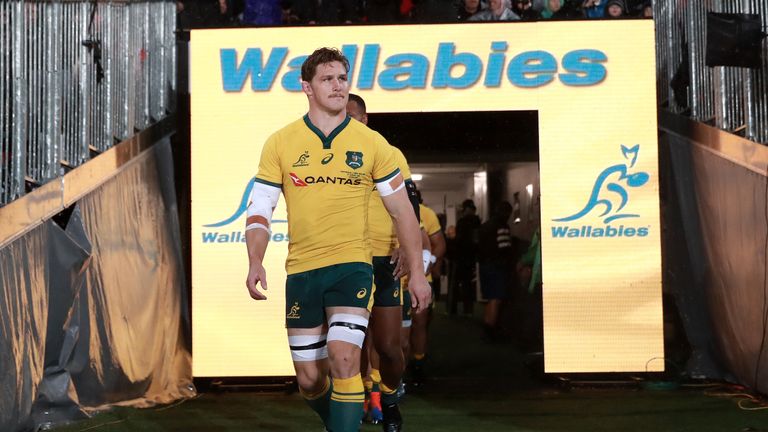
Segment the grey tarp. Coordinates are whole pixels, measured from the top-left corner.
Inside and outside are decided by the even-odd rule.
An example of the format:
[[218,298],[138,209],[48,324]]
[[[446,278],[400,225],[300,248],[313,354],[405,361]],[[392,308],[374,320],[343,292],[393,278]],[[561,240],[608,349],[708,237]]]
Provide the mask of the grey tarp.
[[173,169],[169,142],[164,140],[124,166],[116,176],[80,200],[68,218],[63,215],[42,225],[0,250],[0,315],[2,322],[0,333],[0,431],[33,429],[80,418],[93,411],[117,404],[141,407],[170,402],[193,394],[187,301],[180,249],[178,216],[173,188]]
[[[768,393],[768,344],[765,331],[766,303],[766,237],[768,229],[767,198],[768,178],[701,146],[674,135],[667,135],[673,168],[676,199],[668,202],[680,216],[680,225],[669,225],[666,229],[680,229],[674,236],[685,239],[685,245],[674,244],[667,250],[665,263],[676,263],[672,252],[684,250],[689,263],[688,274],[677,274],[676,293],[696,363],[693,369],[713,378],[723,378],[749,386],[762,393]],[[720,372],[711,364],[708,352],[713,354],[725,371]]]

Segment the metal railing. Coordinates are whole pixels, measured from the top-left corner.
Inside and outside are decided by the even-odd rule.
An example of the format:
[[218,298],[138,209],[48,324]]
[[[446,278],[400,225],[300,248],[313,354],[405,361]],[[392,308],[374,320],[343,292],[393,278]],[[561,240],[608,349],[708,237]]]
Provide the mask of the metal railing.
[[175,107],[175,42],[176,2],[167,0],[124,1],[24,0],[0,0],[0,206],[22,196],[29,187],[42,184],[61,175],[65,169],[76,167],[167,115]]
[[[739,134],[752,141],[768,144],[768,40],[762,40],[763,61],[761,69],[749,69],[723,66],[709,67],[705,66],[707,12],[747,13],[760,14],[764,28],[768,28],[768,0],[655,0],[654,11],[657,33],[657,63],[658,101],[672,112],[689,115],[692,119],[711,124],[723,130]],[[673,81],[680,87],[677,93],[672,91]]]

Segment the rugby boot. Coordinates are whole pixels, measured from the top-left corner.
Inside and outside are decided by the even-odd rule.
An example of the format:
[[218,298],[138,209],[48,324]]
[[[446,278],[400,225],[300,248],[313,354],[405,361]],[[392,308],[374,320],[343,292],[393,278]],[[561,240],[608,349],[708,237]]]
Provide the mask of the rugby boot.
[[381,393],[378,391],[372,391],[369,405],[368,416],[368,422],[372,424],[377,424],[381,423],[383,418],[381,400]]
[[400,401],[405,395],[406,394],[405,383],[401,381],[396,391],[397,400]]
[[383,416],[383,420],[382,424],[384,432],[402,432],[402,418],[397,404],[390,404],[382,407]]

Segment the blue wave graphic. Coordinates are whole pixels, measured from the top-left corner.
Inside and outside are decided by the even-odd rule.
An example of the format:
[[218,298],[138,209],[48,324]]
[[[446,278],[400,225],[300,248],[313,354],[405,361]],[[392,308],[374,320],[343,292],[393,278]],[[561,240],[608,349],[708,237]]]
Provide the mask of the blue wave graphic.
[[[247,184],[241,199],[238,207],[234,213],[228,218],[216,223],[208,224],[202,226],[206,227],[219,227],[224,226],[230,224],[238,219],[242,214],[246,213],[249,199],[255,180],[255,176],[249,180]],[[287,223],[287,220],[272,219],[270,223]]]

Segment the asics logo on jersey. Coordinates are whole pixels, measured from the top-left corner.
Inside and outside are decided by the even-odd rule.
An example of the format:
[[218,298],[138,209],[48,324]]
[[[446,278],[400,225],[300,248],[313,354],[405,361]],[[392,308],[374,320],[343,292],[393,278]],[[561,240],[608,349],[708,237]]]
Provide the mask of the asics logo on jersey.
[[356,295],[356,296],[358,299],[362,299],[366,296],[367,292],[367,289],[365,288],[361,288]]
[[300,155],[296,162],[291,166],[296,167],[308,166],[309,165],[308,161],[309,157],[309,153],[310,152],[306,151],[301,155]]
[[325,165],[329,163],[333,159],[334,155],[335,154],[331,153],[327,155],[321,160],[321,162],[324,166]]
[[294,173],[289,173],[289,176],[294,186],[300,187],[304,187],[308,186],[306,182],[305,182],[299,177]]

